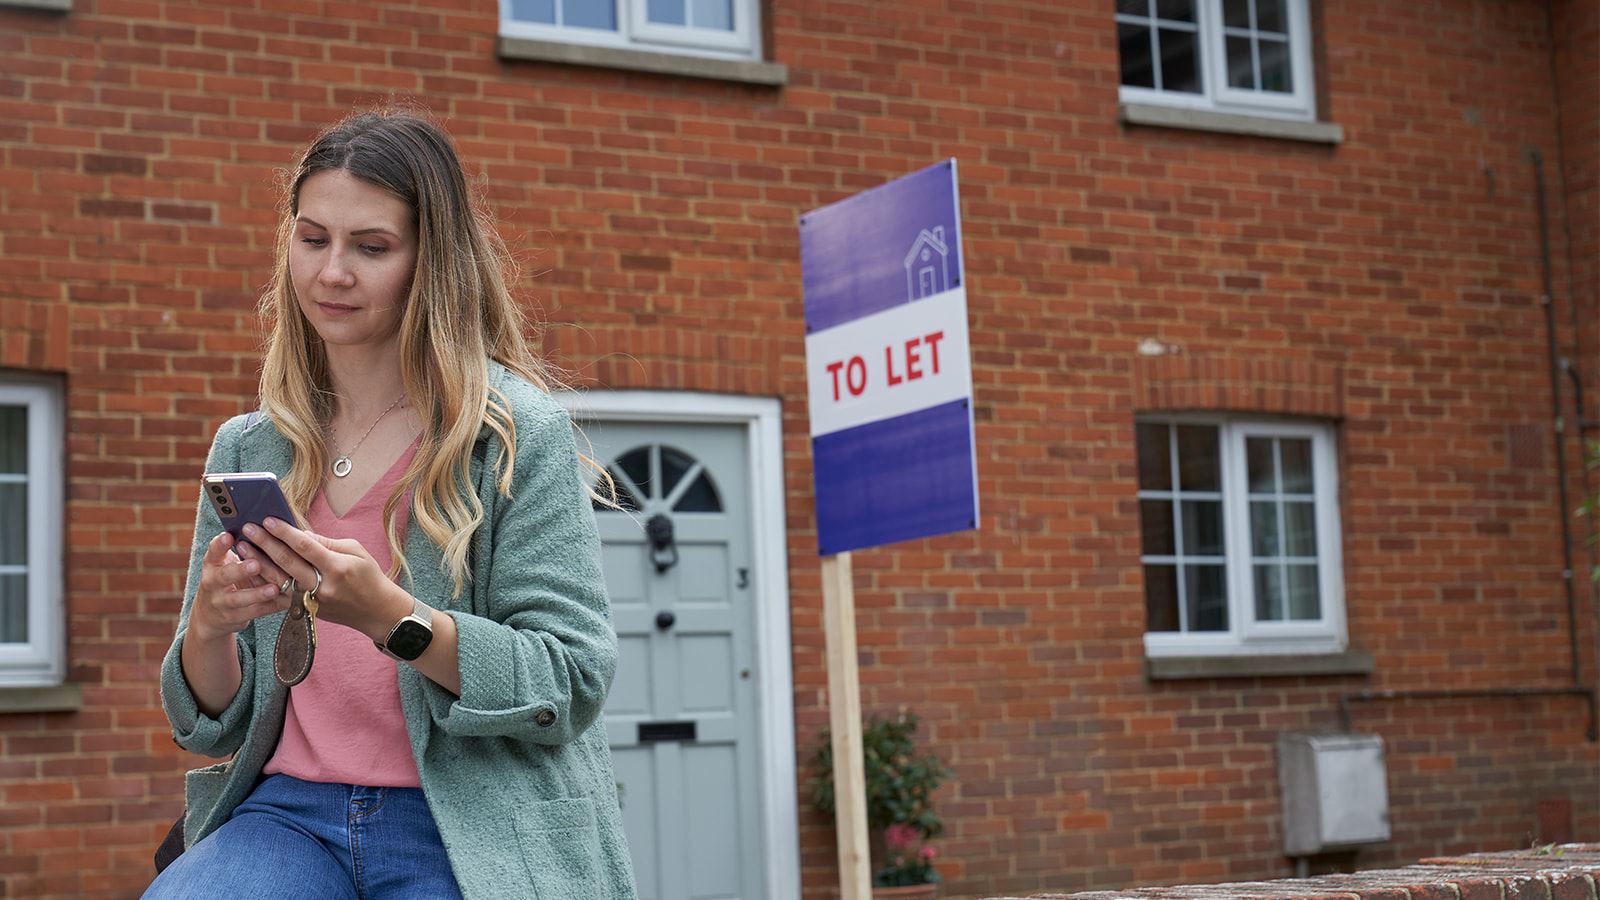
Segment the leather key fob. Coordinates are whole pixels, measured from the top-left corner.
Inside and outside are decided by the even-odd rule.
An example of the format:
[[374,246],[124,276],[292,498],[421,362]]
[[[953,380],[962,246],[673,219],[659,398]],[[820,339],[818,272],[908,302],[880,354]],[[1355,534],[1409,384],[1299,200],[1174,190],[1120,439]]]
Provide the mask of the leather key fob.
[[303,681],[309,673],[314,658],[316,643],[315,615],[317,604],[314,593],[306,592],[293,599],[280,629],[274,649],[274,673],[278,681],[286,686],[291,687]]

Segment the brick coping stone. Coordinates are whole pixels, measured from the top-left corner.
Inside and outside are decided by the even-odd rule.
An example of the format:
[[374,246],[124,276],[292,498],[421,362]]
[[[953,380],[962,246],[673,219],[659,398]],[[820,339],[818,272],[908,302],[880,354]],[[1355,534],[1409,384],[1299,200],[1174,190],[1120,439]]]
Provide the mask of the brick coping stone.
[[[1518,851],[1482,853],[1425,859],[1409,867],[1305,878],[1255,882],[1158,887],[1067,894],[1043,893],[1029,895],[1032,900],[1600,900],[1600,843],[1555,845]],[[1013,897],[994,897],[987,900],[1021,900]]]

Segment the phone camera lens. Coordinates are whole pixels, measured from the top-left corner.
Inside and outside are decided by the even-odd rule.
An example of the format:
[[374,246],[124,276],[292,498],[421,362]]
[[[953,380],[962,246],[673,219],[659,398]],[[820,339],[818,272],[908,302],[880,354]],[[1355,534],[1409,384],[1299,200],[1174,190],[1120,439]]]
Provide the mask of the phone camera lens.
[[211,491],[215,494],[219,495],[223,493],[223,489],[221,485],[211,485]]
[[229,506],[225,505],[220,509],[224,515],[233,515],[233,510]]

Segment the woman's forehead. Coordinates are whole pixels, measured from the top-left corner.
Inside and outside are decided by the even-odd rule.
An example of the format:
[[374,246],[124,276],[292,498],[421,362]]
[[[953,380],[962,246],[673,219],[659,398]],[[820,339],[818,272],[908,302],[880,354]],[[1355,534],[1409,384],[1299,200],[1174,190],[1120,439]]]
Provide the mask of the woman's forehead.
[[380,228],[404,235],[410,231],[412,212],[407,203],[387,190],[353,175],[347,171],[337,169],[318,172],[308,177],[301,185],[298,197],[298,218],[312,220],[330,230],[345,231]]

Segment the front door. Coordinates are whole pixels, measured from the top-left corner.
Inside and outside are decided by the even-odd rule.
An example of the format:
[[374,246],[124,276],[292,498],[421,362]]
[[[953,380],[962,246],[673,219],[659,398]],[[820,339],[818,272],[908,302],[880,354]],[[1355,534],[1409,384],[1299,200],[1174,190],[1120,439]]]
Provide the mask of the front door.
[[745,430],[740,426],[600,421],[583,425],[593,455],[615,478],[623,512],[596,507],[606,579],[620,651],[618,671],[604,713],[637,881],[643,900],[758,899],[763,881],[757,762],[759,719],[756,708],[751,513]]

